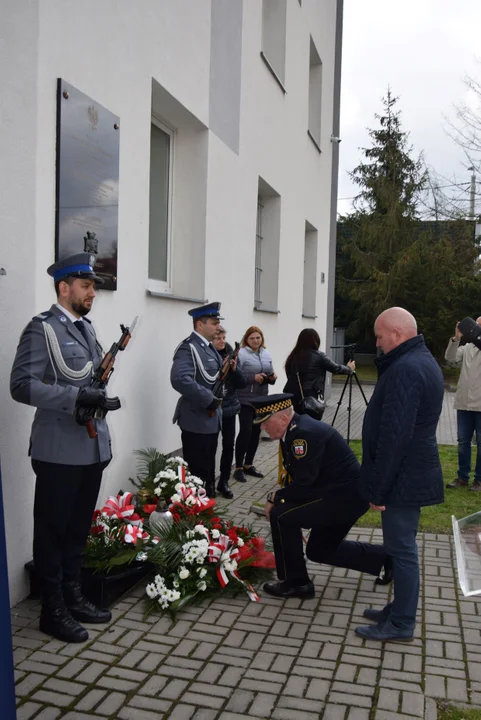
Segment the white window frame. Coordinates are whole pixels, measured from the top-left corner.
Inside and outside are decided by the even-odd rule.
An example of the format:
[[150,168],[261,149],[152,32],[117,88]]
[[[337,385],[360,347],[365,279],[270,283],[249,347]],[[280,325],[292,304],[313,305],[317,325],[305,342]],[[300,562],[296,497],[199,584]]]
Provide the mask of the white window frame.
[[[168,125],[156,114],[152,112],[151,119],[151,123],[170,137],[169,157],[169,169],[168,176],[169,186],[167,210],[168,215],[167,222],[167,280],[163,281],[156,279],[148,278],[147,285],[148,290],[157,294],[163,294],[168,295],[173,294],[173,256],[174,250],[172,232],[174,174],[175,158],[175,143],[176,131]],[[149,187],[149,250],[150,248],[150,185]]]

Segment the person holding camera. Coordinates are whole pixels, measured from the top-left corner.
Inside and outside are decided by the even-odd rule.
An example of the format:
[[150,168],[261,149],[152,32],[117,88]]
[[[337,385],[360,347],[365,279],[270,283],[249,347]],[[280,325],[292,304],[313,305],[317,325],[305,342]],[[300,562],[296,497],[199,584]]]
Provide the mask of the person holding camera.
[[[304,407],[307,405],[306,399],[312,397],[318,400],[324,396],[325,379],[326,371],[335,374],[352,374],[355,370],[355,361],[349,361],[346,366],[335,363],[324,353],[319,350],[320,344],[320,336],[314,328],[305,328],[300,332],[295,346],[286,360],[285,369],[287,381],[283,392],[293,394],[293,403],[295,412],[301,414],[307,413],[320,420],[322,416],[321,402],[316,416]],[[315,413],[315,404],[313,408]]]
[[[481,491],[481,352],[473,342],[468,342],[463,345],[459,344],[463,336],[457,323],[455,330],[455,334],[449,341],[445,354],[445,360],[450,364],[455,365],[461,368],[454,403],[454,408],[457,413],[458,451],[458,469],[456,478],[445,486],[451,489],[469,486],[469,477],[471,470],[471,439],[476,432],[477,453],[473,484],[470,489],[474,491]],[[476,319],[477,325],[481,325],[481,316]]]
[[257,470],[253,464],[260,437],[260,425],[253,425],[254,410],[250,403],[255,398],[269,394],[269,385],[276,383],[277,377],[274,371],[271,354],[265,347],[264,335],[257,326],[252,326],[247,329],[243,337],[238,358],[238,367],[247,380],[247,386],[237,392],[241,407],[239,418],[240,427],[235,446],[235,458],[236,466],[233,476],[238,482],[246,482],[245,474],[262,479],[263,474]]

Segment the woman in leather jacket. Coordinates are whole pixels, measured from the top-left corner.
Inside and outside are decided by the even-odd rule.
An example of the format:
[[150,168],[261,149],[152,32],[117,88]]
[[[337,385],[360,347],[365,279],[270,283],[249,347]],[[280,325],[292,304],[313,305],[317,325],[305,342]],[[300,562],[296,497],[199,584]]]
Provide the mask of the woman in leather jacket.
[[326,371],[335,374],[350,374],[355,371],[355,361],[348,361],[347,366],[336,363],[319,350],[320,344],[320,336],[314,328],[306,328],[300,332],[295,346],[287,358],[285,365],[287,381],[283,391],[294,394],[293,401],[295,412],[300,412],[301,392],[299,385],[300,380],[304,397],[313,396],[317,398],[324,393]]

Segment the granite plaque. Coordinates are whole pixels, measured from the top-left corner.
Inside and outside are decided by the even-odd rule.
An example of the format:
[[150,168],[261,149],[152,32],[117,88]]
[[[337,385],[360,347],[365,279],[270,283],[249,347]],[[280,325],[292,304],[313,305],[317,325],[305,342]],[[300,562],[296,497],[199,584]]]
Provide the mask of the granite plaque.
[[86,251],[97,254],[96,273],[105,280],[102,289],[117,290],[118,216],[119,155],[119,118],[98,103],[60,78],[58,84],[57,111],[56,224],[56,260],[70,254]]

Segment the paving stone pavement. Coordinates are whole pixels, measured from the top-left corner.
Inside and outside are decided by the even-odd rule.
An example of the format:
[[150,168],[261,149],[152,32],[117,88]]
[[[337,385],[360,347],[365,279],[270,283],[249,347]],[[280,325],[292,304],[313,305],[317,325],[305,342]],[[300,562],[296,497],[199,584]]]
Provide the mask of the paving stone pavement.
[[[51,639],[38,631],[39,602],[27,599],[12,609],[18,720],[86,720],[96,718],[115,720],[240,720],[247,717],[281,720],[404,720],[416,718],[436,719],[435,698],[481,707],[481,656],[480,611],[477,599],[463,598],[457,585],[452,538],[445,535],[425,534],[418,536],[422,574],[421,595],[415,639],[412,644],[389,643],[382,646],[356,637],[354,627],[363,623],[362,614],[365,607],[382,607],[390,596],[390,588],[375,586],[371,577],[348,571],[308,563],[317,590],[314,600],[280,600],[261,594],[259,603],[250,602],[247,596],[209,601],[180,613],[176,625],[168,617],[144,616],[143,586],[137,587],[114,605],[112,621],[106,626],[89,626],[90,639],[86,644],[70,645]],[[236,522],[250,522],[261,534],[269,534],[266,520],[250,511],[254,502],[260,502],[275,483],[277,468],[277,443],[261,441],[256,464],[265,474],[264,480],[250,480],[244,485],[233,482],[234,500],[219,502]],[[350,537],[379,543],[382,537],[379,530],[356,529]],[[357,412],[352,437],[359,437],[362,411]],[[447,397],[445,409],[448,425],[453,399]],[[333,414],[334,395],[325,417]]]

